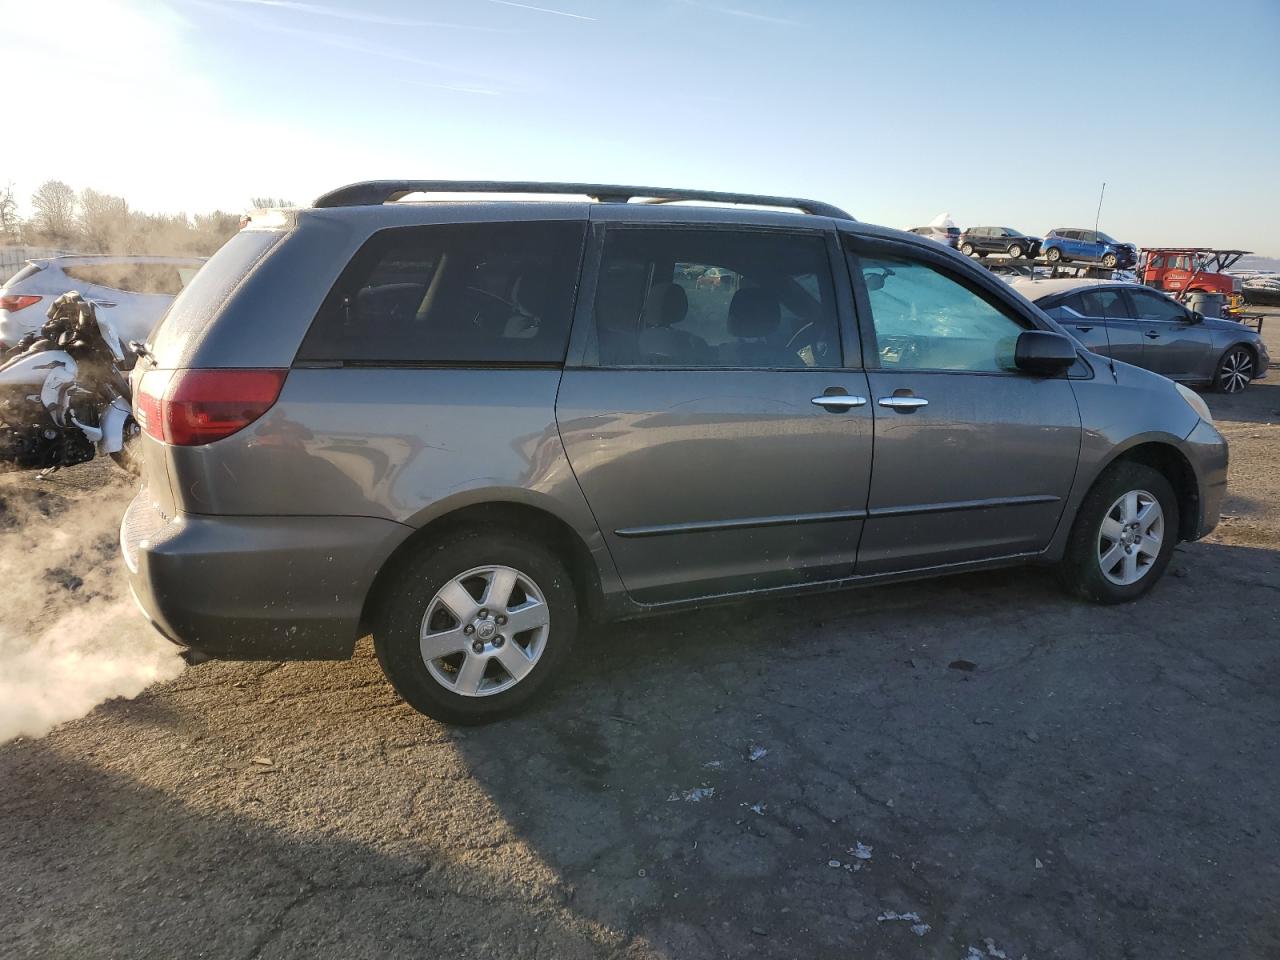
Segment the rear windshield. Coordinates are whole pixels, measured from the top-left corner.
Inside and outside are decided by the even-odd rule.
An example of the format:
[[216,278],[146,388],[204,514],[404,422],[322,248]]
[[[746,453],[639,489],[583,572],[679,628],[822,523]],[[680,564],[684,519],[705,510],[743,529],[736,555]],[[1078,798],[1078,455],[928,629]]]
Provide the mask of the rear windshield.
[[176,296],[184,287],[183,275],[178,266],[171,264],[119,261],[115,262],[72,265],[64,267],[64,273],[74,281],[106,287],[125,292]]
[[194,275],[174,301],[150,339],[152,351],[161,363],[173,361],[184,354],[187,341],[205,328],[231,293],[273,246],[284,236],[283,232],[247,230],[235,235]]
[[586,225],[576,221],[450,224],[388,229],[375,234],[359,251],[324,301],[298,354],[298,360],[434,364],[501,363],[562,364]]

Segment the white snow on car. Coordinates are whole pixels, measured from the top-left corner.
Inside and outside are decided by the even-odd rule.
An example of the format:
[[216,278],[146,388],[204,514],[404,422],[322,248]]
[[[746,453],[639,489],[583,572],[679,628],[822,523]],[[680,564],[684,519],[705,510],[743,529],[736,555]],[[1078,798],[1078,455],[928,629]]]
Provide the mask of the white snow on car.
[[145,340],[175,297],[205,262],[203,258],[95,255],[75,255],[30,260],[0,288],[0,348],[7,348],[44,323],[49,306],[61,294],[74,290],[103,310],[109,310],[113,326],[124,340]]

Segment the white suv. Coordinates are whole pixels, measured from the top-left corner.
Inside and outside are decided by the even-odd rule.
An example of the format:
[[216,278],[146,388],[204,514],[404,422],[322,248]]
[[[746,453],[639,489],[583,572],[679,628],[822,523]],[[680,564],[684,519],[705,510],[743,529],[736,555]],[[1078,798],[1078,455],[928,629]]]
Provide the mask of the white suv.
[[109,309],[114,326],[124,340],[145,340],[177,294],[204,264],[203,258],[90,255],[32,259],[0,288],[0,349],[7,348],[42,325],[49,305],[62,294],[75,289],[101,309]]

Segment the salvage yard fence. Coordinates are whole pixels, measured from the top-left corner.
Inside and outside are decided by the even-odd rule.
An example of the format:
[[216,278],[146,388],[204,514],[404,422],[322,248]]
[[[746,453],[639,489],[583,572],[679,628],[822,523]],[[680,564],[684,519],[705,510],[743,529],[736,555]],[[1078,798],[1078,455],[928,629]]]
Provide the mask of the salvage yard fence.
[[7,246],[0,246],[0,282],[7,283],[10,277],[23,268],[27,260],[63,255],[67,252],[50,248],[23,246]]

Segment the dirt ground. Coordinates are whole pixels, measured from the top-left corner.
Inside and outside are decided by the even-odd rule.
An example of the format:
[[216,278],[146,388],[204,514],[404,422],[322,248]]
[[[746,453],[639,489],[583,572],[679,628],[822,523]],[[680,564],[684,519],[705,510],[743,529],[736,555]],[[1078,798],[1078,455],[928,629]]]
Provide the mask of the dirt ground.
[[[0,746],[0,957],[222,957],[799,958],[1259,958],[1280,956],[1280,506],[1280,371],[1237,398],[1207,397],[1232,447],[1231,492],[1221,527],[1204,542],[1179,547],[1170,574],[1145,601],[1112,609],[1067,600],[1044,571],[1013,571],[785,601],[757,602],[591,630],[569,675],[550,698],[522,717],[483,729],[452,730],[411,712],[384,682],[366,641],[350,663],[203,664],[128,700],[115,699],[41,737]],[[26,565],[47,608],[120,601],[110,538],[33,556]],[[96,494],[106,470],[66,473],[33,492],[32,478],[0,478],[11,520],[3,536],[35,538]],[[11,628],[37,629],[43,618],[25,592],[2,613]],[[140,620],[110,620],[119,644],[152,642]],[[1268,329],[1272,355],[1280,358],[1280,315]]]

